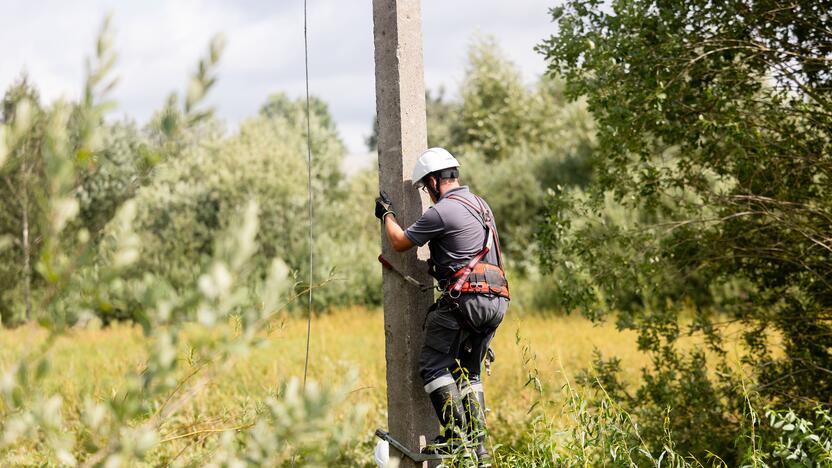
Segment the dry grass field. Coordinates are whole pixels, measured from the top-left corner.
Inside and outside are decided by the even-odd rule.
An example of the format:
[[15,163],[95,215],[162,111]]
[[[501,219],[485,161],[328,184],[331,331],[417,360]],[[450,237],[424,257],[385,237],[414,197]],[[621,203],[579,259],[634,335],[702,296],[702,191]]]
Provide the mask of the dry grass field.
[[[497,358],[492,368],[492,376],[484,376],[495,441],[522,425],[530,407],[538,397],[532,387],[525,385],[531,371],[541,378],[544,398],[556,408],[564,404],[563,384],[591,363],[594,350],[621,359],[625,380],[633,384],[638,381],[641,368],[647,364],[647,358],[636,350],[634,333],[620,332],[610,323],[595,325],[581,316],[548,316],[508,314],[493,343]],[[285,318],[274,322],[263,345],[236,362],[231,371],[212,380],[200,396],[165,424],[163,442],[152,458],[163,465],[178,459],[190,459],[201,450],[210,450],[212,437],[222,430],[244,426],[255,418],[259,402],[269,395],[278,393],[282,383],[303,374],[306,322],[301,318]],[[309,379],[327,386],[350,385],[349,404],[365,406],[367,413],[364,429],[355,435],[355,452],[348,458],[369,463],[373,428],[386,425],[383,315],[378,311],[349,309],[336,311],[313,319]],[[144,339],[139,326],[117,325],[107,328],[77,329],[60,338],[52,349],[53,369],[44,384],[48,392],[63,395],[63,416],[70,422],[77,419],[83,400],[89,397],[102,401],[118,395],[128,374],[141,373],[145,360]],[[32,325],[12,330],[0,330],[0,366],[5,369],[22,352],[38,345],[46,335],[43,330]],[[6,463],[38,463],[37,447],[6,454]],[[187,349],[181,349],[179,358],[186,373],[190,371]]]

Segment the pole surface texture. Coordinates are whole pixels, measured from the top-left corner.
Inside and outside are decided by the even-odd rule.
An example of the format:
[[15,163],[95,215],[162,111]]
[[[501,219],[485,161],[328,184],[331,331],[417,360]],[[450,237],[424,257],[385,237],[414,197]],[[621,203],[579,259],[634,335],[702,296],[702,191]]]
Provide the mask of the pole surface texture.
[[[412,187],[410,179],[411,172],[417,158],[427,147],[424,76],[422,49],[420,0],[373,0],[376,94],[378,125],[379,186],[390,195],[397,210],[397,220],[404,228],[417,219],[429,205],[428,197]],[[418,359],[423,337],[422,325],[426,311],[434,299],[431,291],[423,293],[386,268],[383,272],[383,295],[386,350],[388,421],[389,433],[409,447],[418,450],[420,436],[432,437],[439,428],[418,373]],[[425,262],[428,257],[427,248],[401,253],[394,252],[382,230],[382,253],[404,273],[424,283],[431,283]],[[391,466],[415,466],[391,449]]]

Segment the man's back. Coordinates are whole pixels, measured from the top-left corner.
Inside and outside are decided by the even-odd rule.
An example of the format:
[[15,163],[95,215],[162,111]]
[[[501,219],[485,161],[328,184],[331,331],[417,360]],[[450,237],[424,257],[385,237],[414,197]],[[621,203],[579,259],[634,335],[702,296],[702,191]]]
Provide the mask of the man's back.
[[[440,277],[446,277],[463,266],[473,257],[482,250],[486,242],[486,231],[481,214],[477,212],[481,199],[472,193],[466,185],[450,190],[415,223],[404,232],[417,246],[430,242],[431,259],[437,268]],[[492,249],[483,260],[488,263],[498,264],[496,249]],[[493,217],[489,206],[482,200],[487,216]],[[458,196],[466,201],[454,199]]]

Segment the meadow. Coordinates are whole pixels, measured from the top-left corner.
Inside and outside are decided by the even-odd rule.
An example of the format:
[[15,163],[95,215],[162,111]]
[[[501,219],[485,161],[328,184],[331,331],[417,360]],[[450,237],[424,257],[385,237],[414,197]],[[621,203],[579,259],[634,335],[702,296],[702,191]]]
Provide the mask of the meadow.
[[[455,95],[426,93],[428,144],[443,146],[460,158],[461,180],[488,200],[498,222],[515,304],[493,343],[497,358],[486,385],[492,445],[499,466],[832,466],[832,206],[832,108],[827,35],[801,37],[798,45],[782,41],[807,31],[831,31],[830,16],[814,1],[748,14],[748,2],[664,5],[644,0],[622,0],[615,16],[599,10],[597,0],[569,0],[549,12],[559,31],[536,47],[550,68],[530,84],[491,38],[475,39],[468,50],[466,73]],[[105,18],[87,65],[83,99],[46,101],[26,73],[6,90],[0,115],[0,425],[0,466],[366,466],[372,464],[373,429],[387,424],[381,268],[372,260],[379,252],[378,222],[371,213],[379,176],[373,168],[347,174],[342,169],[346,148],[325,101],[274,92],[238,128],[228,129],[205,99],[218,78],[225,37],[215,35],[181,91],[174,91],[147,122],[110,119],[117,64],[111,22]],[[301,307],[286,306],[316,287],[308,385],[301,391],[307,330]],[[377,131],[366,140],[371,153],[378,149]],[[579,310],[598,322],[556,311]]]
[[[489,404],[493,444],[508,443],[520,435],[515,432],[529,416],[529,410],[539,399],[537,391],[527,383],[530,371],[539,375],[544,397],[555,410],[565,406],[563,384],[582,369],[590,366],[594,350],[623,359],[626,380],[637,383],[640,369],[649,363],[635,348],[635,333],[617,331],[611,323],[596,325],[579,315],[561,316],[509,313],[493,343],[497,358],[492,367],[492,376],[484,376]],[[162,442],[148,459],[150,465],[200,460],[200,452],[210,453],[213,440],[222,432],[249,426],[256,416],[259,402],[270,395],[275,395],[286,381],[303,373],[306,321],[298,316],[276,319],[265,335],[263,344],[238,361],[230,371],[213,379],[196,399],[162,427]],[[309,379],[327,386],[351,386],[347,404],[366,407],[366,415],[349,451],[343,454],[344,463],[369,465],[372,461],[373,429],[386,426],[386,394],[383,317],[379,310],[353,308],[339,310],[313,319]],[[125,374],[142,372],[147,358],[143,335],[140,327],[123,324],[102,328],[94,325],[78,328],[59,338],[51,350],[53,370],[43,383],[47,394],[60,394],[64,399],[63,413],[70,428],[80,416],[85,396],[104,401],[123,391]],[[0,367],[6,367],[27,350],[35,349],[46,337],[45,331],[33,324],[16,329],[0,331]],[[39,464],[45,461],[34,447],[23,446],[5,454],[0,465]],[[188,363],[188,349],[180,349],[178,359],[182,360],[183,377],[199,368],[197,363]],[[552,423],[567,426],[568,418]],[[183,333],[200,333],[198,326]]]

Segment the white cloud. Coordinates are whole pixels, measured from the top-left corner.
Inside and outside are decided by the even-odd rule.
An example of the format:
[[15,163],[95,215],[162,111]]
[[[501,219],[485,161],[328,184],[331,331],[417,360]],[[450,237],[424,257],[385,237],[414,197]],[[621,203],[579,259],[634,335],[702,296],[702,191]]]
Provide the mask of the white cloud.
[[[255,113],[270,93],[283,91],[294,97],[304,93],[302,1],[196,0],[121,2],[114,0],[63,1],[51,0],[36,2],[1,0],[0,42],[6,46],[0,55],[0,86],[6,89],[25,67],[46,101],[61,96],[78,97],[83,79],[83,59],[93,51],[93,42],[102,18],[112,11],[119,59],[116,73],[122,78],[114,96],[120,104],[119,112],[143,122],[161,106],[169,92],[181,90],[214,33],[224,33],[229,41],[219,70],[220,80],[207,101],[232,125]],[[327,101],[351,153],[361,154],[375,111],[371,1],[309,0],[309,64],[311,92]],[[467,44],[475,31],[494,35],[528,81],[545,70],[543,59],[531,49],[555,29],[546,12],[555,0],[516,0],[512,2],[485,2],[474,0],[455,0],[451,9],[446,1],[422,0],[426,84],[433,89],[443,84],[450,95],[454,95],[463,76]]]

